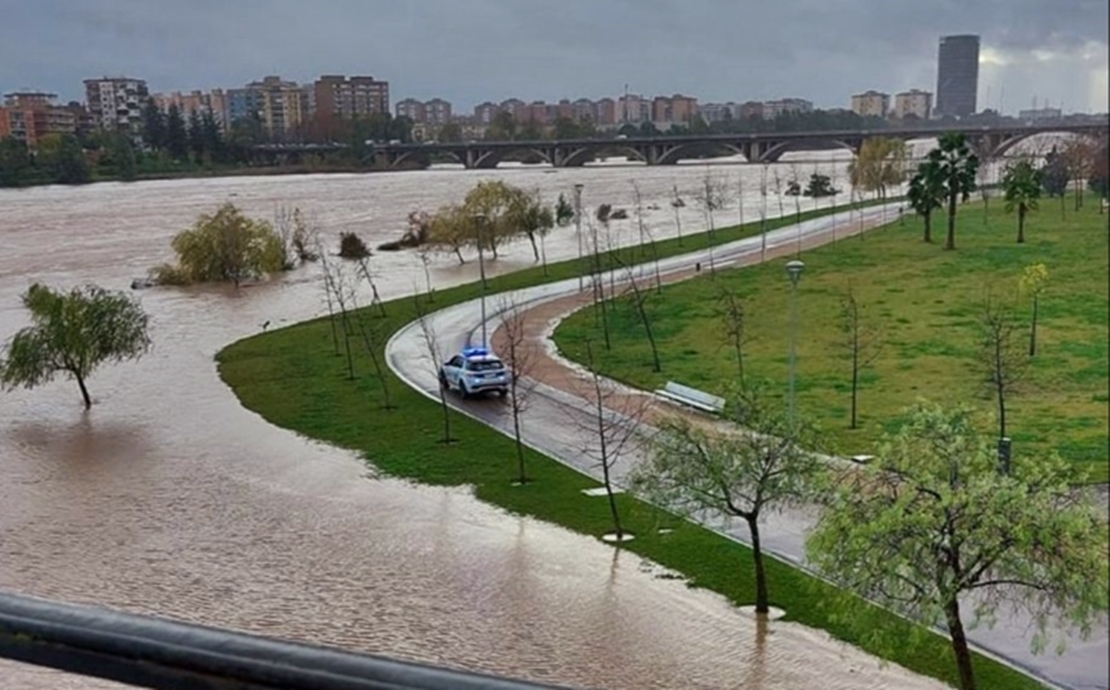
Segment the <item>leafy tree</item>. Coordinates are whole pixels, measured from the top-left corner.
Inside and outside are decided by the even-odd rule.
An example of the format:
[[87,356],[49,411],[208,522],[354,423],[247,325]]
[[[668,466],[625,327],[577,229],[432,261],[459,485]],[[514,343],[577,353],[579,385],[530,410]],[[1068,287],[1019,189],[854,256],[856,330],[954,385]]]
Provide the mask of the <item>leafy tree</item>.
[[1024,228],[1025,217],[1028,212],[1037,210],[1042,183],[1040,171],[1033,166],[1028,160],[1022,160],[1007,166],[1003,175],[1002,184],[1004,191],[1005,208],[1008,213],[1016,209],[1018,218],[1018,226],[1017,243],[1025,243]]
[[176,160],[184,160],[188,157],[189,141],[184,118],[176,105],[170,105],[166,117],[166,150]]
[[[542,204],[539,195],[538,190],[530,194],[518,188],[511,188],[512,197],[510,201],[510,207],[507,212],[507,221],[521,232],[529,239],[536,261],[541,261],[541,253],[536,240],[539,235],[541,244],[546,234],[555,224],[554,216],[550,208]],[[544,251],[543,256],[545,275],[546,273],[546,260]]]
[[142,111],[142,138],[147,147],[153,150],[164,150],[167,146],[166,116],[152,99],[146,102]]
[[[1101,199],[1110,198],[1110,140],[1104,137],[1098,152],[1094,159],[1088,185],[1089,189],[1099,195]],[[1100,214],[1104,209],[1100,204]]]
[[150,345],[147,329],[149,319],[138,303],[122,292],[111,292],[92,285],[73,289],[69,293],[57,292],[35,282],[22,297],[24,307],[31,313],[32,325],[17,332],[7,344],[5,358],[0,361],[0,385],[10,390],[19,386],[30,388],[49,382],[58,374],[65,374],[77,381],[86,409],[90,408],[92,403],[86,384],[87,378],[103,362],[136,359],[146,352]]
[[902,184],[905,176],[906,143],[902,140],[885,137],[874,137],[865,140],[856,158],[849,163],[848,172],[851,185],[867,191],[878,192],[881,199],[885,200],[888,186]]
[[560,193],[556,205],[554,214],[556,226],[564,227],[570,224],[573,220],[575,216],[575,210],[572,204],[566,198],[564,194]]
[[738,428],[727,431],[712,429],[678,416],[662,421],[658,432],[648,440],[648,459],[634,468],[629,476],[632,489],[652,501],[686,516],[709,512],[743,519],[749,528],[756,578],[756,613],[768,614],[770,604],[759,525],[767,512],[801,501],[823,470],[822,460],[804,449],[803,439],[814,440],[805,428],[789,421],[781,409],[770,404],[758,389],[741,390],[726,408]]
[[817,198],[834,196],[840,192],[833,187],[830,176],[817,173],[813,173],[803,193],[807,197]]
[[201,126],[202,150],[215,162],[227,162],[228,158],[227,144],[219,125],[211,112],[206,112],[201,115]]
[[463,140],[463,135],[461,127],[458,123],[451,122],[443,125],[440,129],[437,135],[438,142],[458,142]]
[[194,161],[201,162],[206,151],[204,126],[199,111],[193,110],[190,114],[188,120],[187,136],[188,140],[188,147],[191,152]]
[[184,230],[173,238],[172,243],[178,262],[176,266],[161,265],[151,272],[158,282],[172,284],[219,281],[231,281],[236,287],[244,280],[282,271],[285,263],[285,250],[280,236],[268,222],[246,218],[232,203],[225,203],[212,215],[202,214],[191,229]]
[[924,241],[928,243],[932,242],[931,231],[931,221],[933,212],[943,207],[944,194],[945,194],[941,169],[938,161],[930,158],[920,164],[915,175],[911,179],[907,194],[910,203],[915,212],[923,218],[924,228]]
[[1055,145],[1045,157],[1041,170],[1041,182],[1048,197],[1064,196],[1069,182],[1069,173],[1062,155],[1058,151]]
[[33,166],[29,150],[24,142],[10,136],[0,138],[0,186],[18,186],[25,181]]
[[553,124],[552,135],[552,139],[559,140],[576,139],[580,137],[581,133],[577,122],[568,117],[563,116],[557,118]]
[[[972,658],[966,637],[963,605],[974,601],[974,621],[991,620],[1001,604],[1010,604],[1030,612],[1037,630],[1032,641],[1034,651],[1044,648],[1050,620],[1076,626],[1086,635],[1093,620],[1108,609],[1108,551],[1106,522],[1084,493],[1072,490],[1073,469],[1054,454],[1018,464],[1010,474],[1000,472],[992,443],[973,428],[969,408],[946,409],[923,403],[911,411],[907,424],[883,441],[878,460],[848,472],[832,487],[817,525],[807,539],[807,559],[818,571],[846,588],[845,601],[856,594],[905,612],[927,625],[946,625],[962,690],[976,689]],[[881,640],[884,631],[878,618],[856,618],[856,624]],[[895,644],[903,648],[909,641],[900,637]]]
[[1036,334],[1038,319],[1039,298],[1046,288],[1048,280],[1048,271],[1043,263],[1037,263],[1026,267],[1020,280],[1020,292],[1032,299],[1032,306],[1030,338],[1028,355],[1032,358],[1036,353]]
[[120,180],[129,181],[136,179],[137,175],[137,155],[131,137],[124,133],[116,132],[110,135],[108,152],[113,169]]
[[49,134],[40,141],[37,154],[37,160],[40,166],[50,171],[55,181],[60,184],[80,184],[88,182],[90,178],[90,172],[84,150],[75,136],[68,135]]
[[509,111],[499,110],[494,115],[486,131],[485,139],[493,141],[508,141],[516,138],[517,126],[517,122]]
[[463,204],[465,211],[474,217],[484,217],[484,222],[480,224],[472,223],[468,226],[473,233],[471,242],[475,247],[481,245],[481,249],[491,251],[495,260],[498,256],[498,247],[503,242],[513,240],[520,232],[518,211],[522,206],[522,196],[528,196],[525,192],[500,180],[480,182],[466,194]]
[[958,200],[967,201],[975,187],[978,159],[970,150],[964,134],[959,132],[948,132],[939,137],[939,147],[929,152],[928,159],[936,163],[939,167],[940,176],[943,181],[947,206],[947,235],[945,249],[952,250],[956,249],[955,236],[957,205]]
[[370,256],[370,251],[361,238],[355,232],[342,232],[340,240],[340,248],[339,253],[340,257],[348,259],[362,259]]

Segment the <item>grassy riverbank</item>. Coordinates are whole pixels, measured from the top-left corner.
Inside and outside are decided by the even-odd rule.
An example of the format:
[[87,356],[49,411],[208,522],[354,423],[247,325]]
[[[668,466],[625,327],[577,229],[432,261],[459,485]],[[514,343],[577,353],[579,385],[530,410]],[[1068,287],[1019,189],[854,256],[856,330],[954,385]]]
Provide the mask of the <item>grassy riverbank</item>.
[[[942,227],[935,244],[921,242],[921,221],[912,217],[865,235],[804,253],[805,269],[798,288],[799,332],[797,341],[796,398],[799,412],[820,425],[836,449],[845,454],[868,453],[879,436],[901,424],[900,412],[921,396],[944,402],[970,401],[982,411],[983,429],[995,428],[996,403],[978,355],[977,333],[986,294],[1014,302],[1021,346],[1028,342],[1032,300],[1016,295],[1023,268],[1042,262],[1049,272],[1048,286],[1039,301],[1036,354],[1008,399],[1006,434],[1012,438],[1017,462],[1054,449],[1096,481],[1108,480],[1108,310],[1108,232],[1096,200],[1090,199],[1077,214],[1069,206],[1063,219],[1056,201],[1042,201],[1042,210],[1027,217],[1025,244],[1016,244],[1016,218],[995,202],[985,223],[981,204],[961,207],[955,252],[942,251]],[[749,341],[745,349],[745,375],[764,379],[785,391],[788,372],[789,286],[781,260],[761,266],[726,271],[665,287],[662,296],[650,296],[648,310],[661,355],[662,371],[655,374],[642,327],[631,306],[618,301],[613,310],[613,350],[595,354],[605,374],[641,388],[654,389],[671,380],[719,393],[726,378],[738,378],[738,364],[719,313],[718,294],[722,289],[743,297]],[[859,429],[849,429],[851,363],[839,323],[840,302],[850,285],[860,305],[865,326],[879,329],[877,356],[860,378]],[[584,337],[600,340],[593,313],[587,309],[564,321],[556,331],[556,343],[567,356],[582,361]]]
[[[605,501],[584,496],[581,491],[598,483],[538,453],[528,451],[527,461],[533,482],[523,487],[512,487],[515,458],[511,440],[477,422],[453,414],[453,430],[461,442],[447,446],[439,443],[442,427],[440,407],[389,375],[388,380],[397,409],[381,410],[380,383],[374,379],[369,355],[357,353],[355,381],[347,381],[345,359],[334,353],[328,322],[322,318],[236,342],[218,354],[219,372],[245,405],[273,423],[313,438],[358,451],[385,473],[435,485],[472,485],[478,498],[518,514],[533,516],[597,538],[611,529]],[[740,605],[755,599],[750,550],[703,528],[670,517],[624,494],[618,497],[628,528],[639,538],[621,547],[684,574],[694,585],[716,591]],[[828,586],[786,565],[772,560],[768,565],[773,603],[785,609],[789,619],[821,629],[921,673],[955,683],[954,667],[946,640],[931,636],[920,646],[910,649],[898,643],[911,637],[909,624],[895,621],[890,643],[881,648],[860,640],[849,626],[821,605],[830,591]],[[575,261],[551,266],[547,277],[538,268],[490,279],[492,293],[577,276]],[[976,668],[981,687],[1036,688],[1038,684],[996,662],[976,656]],[[411,298],[388,302],[386,318],[373,317],[383,334],[394,332],[415,317]],[[433,309],[478,297],[476,284],[436,292]],[[658,243],[659,256],[669,256],[704,245],[704,237],[687,237],[683,248],[674,240]],[[759,232],[758,224],[717,231],[718,244]],[[890,616],[861,604],[856,616]],[[641,252],[631,248],[623,252],[627,261]],[[660,527],[673,527],[673,532],[659,534]],[[772,225],[788,225],[790,218]]]

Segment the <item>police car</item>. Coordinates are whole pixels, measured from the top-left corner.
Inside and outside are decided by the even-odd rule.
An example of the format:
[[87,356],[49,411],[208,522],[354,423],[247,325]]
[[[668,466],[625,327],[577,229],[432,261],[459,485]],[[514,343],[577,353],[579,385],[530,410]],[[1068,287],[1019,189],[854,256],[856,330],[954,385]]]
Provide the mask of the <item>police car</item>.
[[503,363],[487,349],[482,347],[469,347],[442,364],[439,371],[439,382],[442,387],[449,390],[457,390],[464,398],[492,391],[496,392],[502,397],[507,394],[510,381],[510,376]]

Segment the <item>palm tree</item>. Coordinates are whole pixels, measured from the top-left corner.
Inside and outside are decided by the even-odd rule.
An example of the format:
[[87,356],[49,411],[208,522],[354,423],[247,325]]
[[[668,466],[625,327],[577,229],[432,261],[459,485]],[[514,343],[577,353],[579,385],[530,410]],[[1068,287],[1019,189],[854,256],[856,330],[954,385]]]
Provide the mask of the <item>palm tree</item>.
[[957,200],[967,201],[975,187],[979,160],[971,151],[963,133],[949,132],[939,136],[939,148],[931,150],[927,158],[938,163],[943,181],[948,210],[948,228],[945,250],[955,250],[955,225]]
[[931,230],[931,216],[933,211],[942,207],[945,194],[945,190],[938,162],[930,158],[918,166],[916,174],[911,179],[907,193],[911,206],[918,215],[922,216],[924,223],[924,242],[932,243]]
[[1027,160],[1021,160],[1005,168],[1002,182],[1004,190],[1005,207],[1007,212],[1011,212],[1016,208],[1018,216],[1018,228],[1017,243],[1024,243],[1024,222],[1027,212],[1037,210],[1039,197],[1041,192],[1041,173]]

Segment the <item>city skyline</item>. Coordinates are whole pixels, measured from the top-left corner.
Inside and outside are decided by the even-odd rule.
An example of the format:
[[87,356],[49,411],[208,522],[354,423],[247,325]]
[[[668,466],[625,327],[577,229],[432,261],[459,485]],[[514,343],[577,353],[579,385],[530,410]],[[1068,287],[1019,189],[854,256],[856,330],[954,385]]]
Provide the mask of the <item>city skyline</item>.
[[[183,7],[126,0],[100,0],[92,4],[47,0],[33,4],[12,4],[0,29],[0,91],[43,90],[58,93],[61,100],[81,100],[81,81],[92,76],[123,74],[145,79],[155,92],[235,87],[273,73],[304,84],[329,73],[366,74],[390,82],[394,99],[444,97],[461,113],[482,102],[516,97],[526,101],[615,97],[625,89],[646,96],[679,93],[695,96],[702,103],[804,97],[820,108],[846,107],[850,95],[872,89],[890,93],[935,86],[938,36],[957,32],[982,35],[978,107],[1012,113],[1038,102],[1071,111],[1107,111],[1107,15],[1099,0],[979,0],[913,11],[862,0],[835,9],[807,0],[780,6],[725,7],[708,0],[689,0],[678,10],[661,2],[569,0],[556,7],[527,2],[505,6],[488,0],[460,4],[423,0],[420,13],[395,5],[331,0],[328,12],[301,2],[271,2],[262,14],[246,3],[229,6],[205,0]],[[272,40],[286,30],[295,32],[297,40]]]

